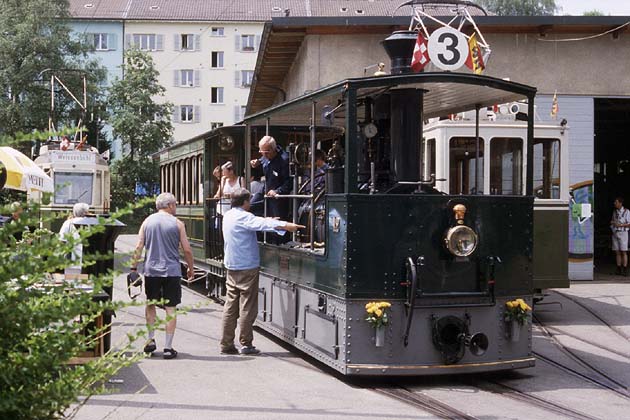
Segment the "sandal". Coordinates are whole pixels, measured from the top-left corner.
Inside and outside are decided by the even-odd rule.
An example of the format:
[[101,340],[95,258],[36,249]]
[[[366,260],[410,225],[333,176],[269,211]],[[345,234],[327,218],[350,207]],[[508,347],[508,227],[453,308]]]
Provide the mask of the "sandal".
[[154,352],[156,349],[156,344],[154,339],[150,339],[146,344],[143,349],[144,353],[150,354]]
[[178,353],[175,349],[171,348],[169,349],[164,349],[163,354],[163,358],[166,359],[172,359],[176,358]]

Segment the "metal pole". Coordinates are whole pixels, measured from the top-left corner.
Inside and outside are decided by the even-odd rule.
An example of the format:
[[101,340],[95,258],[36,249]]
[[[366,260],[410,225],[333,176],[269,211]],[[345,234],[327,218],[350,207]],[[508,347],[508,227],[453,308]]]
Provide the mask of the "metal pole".
[[475,130],[476,147],[475,164],[475,194],[479,194],[479,159],[480,155],[479,138],[479,117],[480,105],[476,103],[475,108],[476,115]]
[[268,117],[266,118],[266,122],[265,129],[266,129],[265,133],[268,137],[269,136],[270,126],[270,118]]
[[311,158],[310,177],[311,210],[309,216],[309,221],[310,225],[309,229],[310,241],[310,248],[312,252],[314,249],[314,232],[315,210],[315,192],[314,188],[315,184],[315,158],[316,136],[316,103],[314,100],[312,104],[311,127],[311,133],[310,144]]
[[530,196],[533,195],[533,173],[534,169],[533,165],[534,153],[534,115],[535,111],[534,102],[534,95],[528,97],[528,114],[527,137],[527,145],[526,190],[526,195]]

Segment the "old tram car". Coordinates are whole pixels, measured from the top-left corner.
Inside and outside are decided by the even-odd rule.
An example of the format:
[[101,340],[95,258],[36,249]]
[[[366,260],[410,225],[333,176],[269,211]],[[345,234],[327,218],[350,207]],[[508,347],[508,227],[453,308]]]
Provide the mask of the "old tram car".
[[[277,199],[291,200],[293,211],[286,217],[309,226],[288,243],[276,245],[265,236],[260,236],[261,267],[258,326],[346,375],[414,375],[488,371],[529,367],[535,363],[531,348],[531,319],[516,340],[504,320],[505,302],[520,297],[531,305],[535,288],[534,275],[553,280],[539,286],[562,285],[567,267],[551,265],[537,269],[539,231],[550,228],[537,217],[540,206],[566,213],[566,161],[565,126],[534,127],[535,88],[490,77],[456,73],[404,74],[345,80],[246,118],[243,126],[222,127],[160,153],[162,191],[174,191],[194,241],[196,261],[204,271],[209,295],[220,299],[223,280],[221,220],[212,197],[218,182],[212,175],[212,168],[230,159],[249,181],[249,161],[257,150],[257,139],[268,133],[291,152],[294,193]],[[497,104],[517,103],[522,121],[495,122],[493,127],[479,117],[479,110]],[[314,166],[314,149],[327,151],[329,164],[324,189],[304,188],[306,176]],[[367,302],[385,301],[391,304],[383,338],[365,319]],[[439,120],[444,116],[473,110],[474,122]],[[492,156],[502,170],[493,169]]]
[[[62,150],[59,142],[49,142],[41,147],[39,156],[35,159],[35,163],[40,167],[54,180],[55,192],[49,203],[43,203],[41,208],[42,212],[62,212],[71,213],[73,205],[80,202],[90,205],[90,210],[96,214],[104,214],[109,212],[110,202],[110,175],[109,162],[99,154],[97,150],[88,146],[85,150],[77,150],[72,146],[66,150]],[[57,220],[59,226],[53,226],[53,230],[57,231],[61,225],[62,220]]]
[[[423,173],[426,180],[432,175],[436,177],[435,187],[438,191],[449,194],[522,195],[526,188],[524,172],[527,164],[527,124],[522,120],[526,115],[527,104],[515,102],[485,109],[480,113],[478,148],[475,133],[475,112],[464,112],[447,119],[435,119],[424,126],[423,153]],[[569,129],[565,121],[536,122],[534,129],[533,158],[534,229],[534,247],[533,284],[536,292],[540,293],[549,288],[569,287],[568,272],[568,228],[570,195],[568,182]]]

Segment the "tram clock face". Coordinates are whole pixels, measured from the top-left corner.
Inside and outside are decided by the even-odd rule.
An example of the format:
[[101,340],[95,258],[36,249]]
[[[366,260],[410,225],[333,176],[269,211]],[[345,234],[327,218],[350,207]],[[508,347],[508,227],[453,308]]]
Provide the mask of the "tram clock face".
[[221,137],[220,141],[219,142],[219,146],[222,151],[227,151],[231,150],[234,146],[234,141],[232,137],[230,136],[226,136],[228,137]]
[[363,132],[366,138],[372,138],[377,135],[378,131],[378,129],[376,125],[372,123],[368,123],[370,124],[365,125],[363,129]]

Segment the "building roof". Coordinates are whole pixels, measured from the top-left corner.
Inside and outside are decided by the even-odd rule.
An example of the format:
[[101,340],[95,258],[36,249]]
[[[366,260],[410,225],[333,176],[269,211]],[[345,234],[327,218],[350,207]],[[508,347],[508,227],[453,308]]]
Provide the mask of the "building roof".
[[[295,16],[304,17],[333,17],[350,18],[358,16],[393,16],[411,16],[411,10],[408,6],[398,9],[403,0],[105,0],[69,0],[71,16],[78,19],[135,20],[169,21],[268,21],[275,17]],[[453,16],[453,7],[441,5],[431,6],[424,6],[426,12],[435,16]],[[478,9],[470,9],[471,14],[483,14]]]
[[[341,17],[274,17],[270,23],[266,23],[263,32],[255,72],[255,76],[249,94],[246,115],[256,113],[273,105],[279,93],[284,93],[281,89],[284,81],[307,34],[314,35],[322,34],[326,35],[379,34],[388,34],[396,30],[405,29],[409,26],[410,18],[407,11],[405,16],[354,16],[345,18]],[[545,36],[549,34],[599,34],[616,29],[612,34],[613,38],[630,30],[627,24],[630,18],[621,16],[495,16],[475,16],[475,21],[483,33],[529,33]],[[427,21],[427,26],[434,28],[435,24]],[[443,17],[439,20],[448,21],[448,17]],[[353,4],[352,0],[343,4]]]

